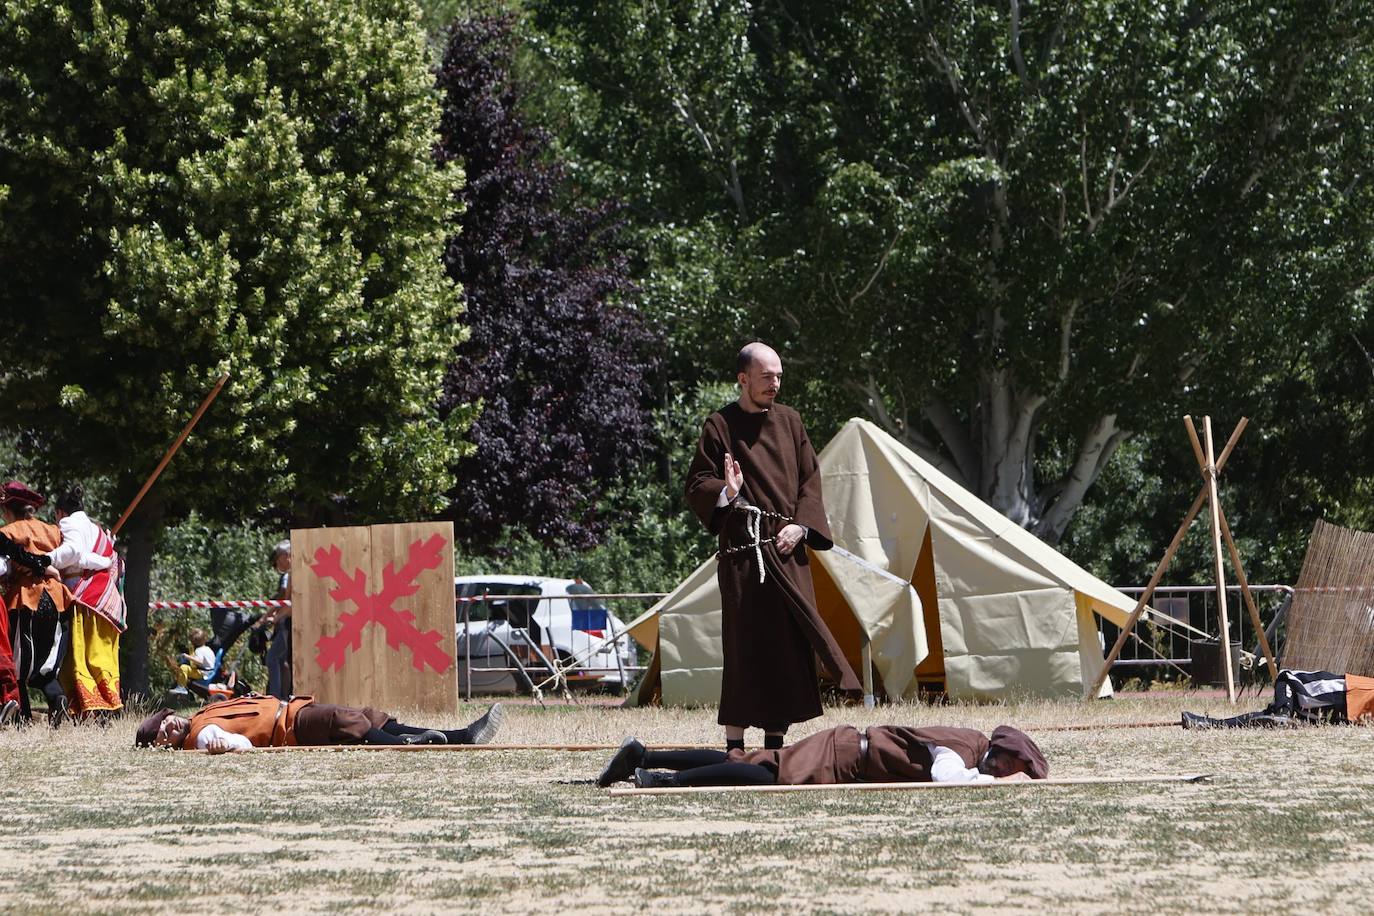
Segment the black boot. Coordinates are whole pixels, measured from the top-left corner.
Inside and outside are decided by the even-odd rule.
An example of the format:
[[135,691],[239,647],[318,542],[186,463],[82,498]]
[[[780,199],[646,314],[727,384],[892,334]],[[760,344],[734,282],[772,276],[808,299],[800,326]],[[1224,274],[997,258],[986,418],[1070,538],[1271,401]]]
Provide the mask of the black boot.
[[636,770],[643,764],[646,752],[645,746],[634,737],[627,737],[596,780],[596,785],[601,788],[606,788],[614,783],[631,780]]
[[1223,727],[1222,721],[1205,716],[1184,711],[1181,715],[1181,725],[1184,730],[1202,730]]
[[441,731],[433,729],[428,729],[421,733],[401,736],[401,743],[409,745],[443,745],[448,743],[446,735]]
[[634,772],[634,783],[637,788],[642,789],[671,787],[676,785],[675,774],[667,772],[660,772],[648,770],[641,768],[636,768]]

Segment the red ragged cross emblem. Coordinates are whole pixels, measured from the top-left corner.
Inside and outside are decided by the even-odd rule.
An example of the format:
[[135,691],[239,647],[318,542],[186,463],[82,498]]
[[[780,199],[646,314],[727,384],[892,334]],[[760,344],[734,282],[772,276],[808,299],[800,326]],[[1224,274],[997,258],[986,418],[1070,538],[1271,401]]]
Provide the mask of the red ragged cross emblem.
[[453,657],[439,646],[447,639],[437,630],[421,631],[414,625],[415,615],[409,610],[395,608],[397,602],[418,592],[417,577],[421,572],[438,567],[442,563],[445,538],[436,534],[427,540],[411,543],[405,564],[398,571],[391,562],[383,568],[381,589],[374,593],[368,591],[367,574],[359,567],[350,575],[344,571],[339,546],[318,549],[310,568],[316,576],[337,583],[328,593],[335,602],[352,602],[356,610],[341,613],[338,618],[339,628],[335,634],[322,636],[316,643],[318,665],[325,670],[342,670],[349,651],[360,650],[363,630],[372,622],[385,628],[388,646],[395,651],[406,645],[411,651],[413,667],[422,672],[426,665],[441,674],[453,663]]

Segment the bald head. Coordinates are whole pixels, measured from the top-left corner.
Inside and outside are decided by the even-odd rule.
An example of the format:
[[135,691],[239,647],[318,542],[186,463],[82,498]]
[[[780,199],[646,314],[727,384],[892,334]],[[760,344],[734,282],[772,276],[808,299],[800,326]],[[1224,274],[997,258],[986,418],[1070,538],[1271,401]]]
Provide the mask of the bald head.
[[739,352],[737,359],[737,373],[747,373],[755,359],[768,358],[780,363],[780,357],[772,348],[761,342],[755,341],[744,346]]
[[771,407],[779,392],[782,378],[781,360],[777,352],[765,344],[756,341],[746,345],[739,353],[737,360],[737,376],[741,391],[739,405],[749,412],[759,412],[767,410]]

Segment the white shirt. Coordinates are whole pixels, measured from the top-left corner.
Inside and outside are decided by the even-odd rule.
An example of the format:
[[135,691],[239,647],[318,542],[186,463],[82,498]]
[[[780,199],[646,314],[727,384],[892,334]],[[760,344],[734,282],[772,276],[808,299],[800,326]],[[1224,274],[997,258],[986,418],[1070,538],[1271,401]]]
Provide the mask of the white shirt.
[[945,746],[932,746],[932,763],[930,769],[932,782],[987,782],[994,781],[994,777],[988,774],[983,774],[977,768],[970,769],[965,767],[963,760],[957,752]]
[[198,750],[207,750],[211,742],[218,739],[224,741],[232,750],[244,750],[253,748],[251,741],[246,736],[228,732],[217,725],[211,724],[204,727],[197,735],[196,746]]
[[202,645],[194,650],[191,656],[193,665],[207,675],[212,674],[215,667],[215,653],[207,645]]
[[98,555],[94,551],[100,532],[99,528],[82,510],[63,517],[58,525],[63,538],[59,547],[48,553],[51,563],[65,577],[77,576],[84,571],[97,571],[109,568],[112,562],[111,558]]

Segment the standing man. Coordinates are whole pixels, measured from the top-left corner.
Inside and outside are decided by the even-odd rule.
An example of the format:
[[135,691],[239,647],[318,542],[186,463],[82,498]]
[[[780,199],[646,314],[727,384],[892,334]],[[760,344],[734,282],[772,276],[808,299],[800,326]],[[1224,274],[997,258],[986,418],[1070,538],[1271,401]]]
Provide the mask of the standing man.
[[780,355],[759,341],[742,348],[736,360],[740,399],[708,417],[686,483],[686,496],[694,512],[719,540],[718,582],[722,598],[723,679],[718,721],[725,729],[727,749],[742,748],[745,728],[758,726],[765,731],[765,748],[781,748],[788,725],[821,715],[817,658],[840,689],[858,696],[860,685],[816,607],[805,545],[820,551],[833,547],[823,502],[817,458],[797,411],[776,403],[782,380]]

